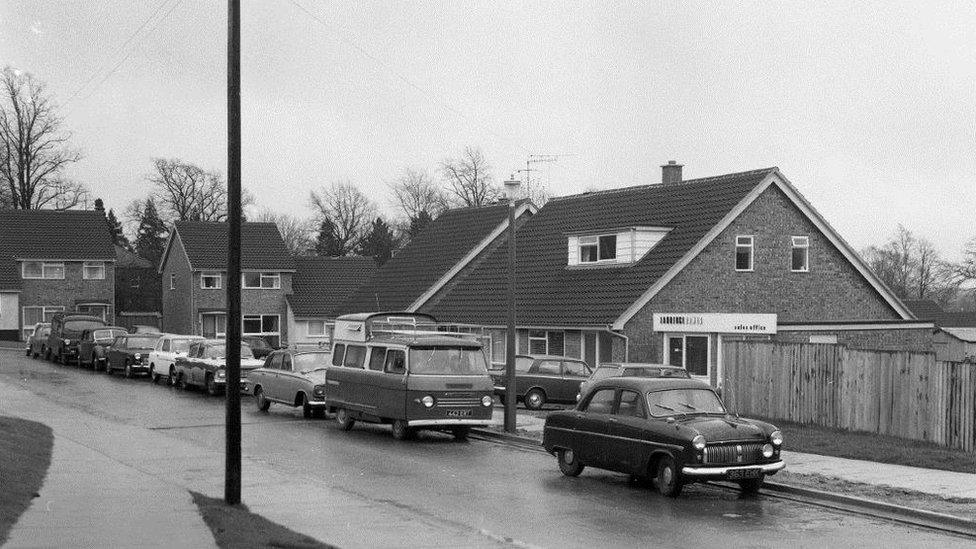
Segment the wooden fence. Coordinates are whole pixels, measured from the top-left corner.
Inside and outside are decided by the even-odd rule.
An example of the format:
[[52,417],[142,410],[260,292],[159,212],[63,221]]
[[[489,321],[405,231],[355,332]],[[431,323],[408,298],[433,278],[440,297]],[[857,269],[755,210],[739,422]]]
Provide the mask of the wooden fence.
[[726,341],[723,346],[723,397],[732,408],[743,415],[751,415],[928,441],[953,448],[976,452],[976,364],[936,361],[933,353],[852,350],[840,345],[800,344],[737,341]]

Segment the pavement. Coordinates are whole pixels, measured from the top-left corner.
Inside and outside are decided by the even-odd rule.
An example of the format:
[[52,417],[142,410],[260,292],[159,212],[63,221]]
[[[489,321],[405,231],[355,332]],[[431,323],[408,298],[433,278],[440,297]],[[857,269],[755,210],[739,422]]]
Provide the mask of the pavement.
[[[882,463],[795,452],[784,451],[781,456],[787,465],[785,471],[800,474],[820,475],[852,482],[913,491],[937,496],[945,499],[958,498],[976,499],[976,474],[971,474]],[[519,413],[516,418],[516,428],[519,435],[541,440],[545,418]],[[493,418],[494,429],[503,430],[504,416],[501,409],[496,408]]]

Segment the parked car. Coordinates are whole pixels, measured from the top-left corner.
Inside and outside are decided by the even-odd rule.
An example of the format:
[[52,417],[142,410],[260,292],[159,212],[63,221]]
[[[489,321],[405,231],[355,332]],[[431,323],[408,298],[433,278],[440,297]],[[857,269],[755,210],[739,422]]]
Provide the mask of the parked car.
[[110,376],[115,370],[123,370],[126,378],[130,378],[137,374],[149,373],[149,354],[162,334],[152,334],[142,333],[140,334],[130,334],[118,336],[108,349],[105,370]]
[[26,355],[35,358],[45,355],[45,350],[48,337],[50,333],[51,327],[51,323],[36,323],[34,328],[26,343]]
[[663,495],[673,497],[679,495],[683,485],[708,480],[736,481],[744,493],[755,493],[760,487],[765,476],[774,474],[785,466],[779,455],[783,437],[777,427],[764,422],[741,418],[729,412],[713,389],[706,383],[692,379],[612,377],[594,382],[575,409],[550,413],[544,424],[543,447],[557,458],[560,470],[567,476],[578,476],[586,466],[621,472],[652,480]]
[[166,377],[169,385],[174,385],[176,378],[176,361],[177,357],[186,355],[192,342],[203,340],[203,336],[168,334],[164,334],[157,341],[155,346],[149,354],[150,375],[153,383],[158,383],[161,377]]
[[[184,389],[193,386],[200,386],[205,387],[209,395],[217,395],[224,391],[226,386],[226,369],[225,350],[226,344],[225,340],[209,339],[191,342],[186,356],[177,356],[176,361],[176,385]],[[245,378],[248,372],[262,366],[265,362],[254,358],[250,345],[242,342],[241,349],[241,379]]]
[[95,329],[107,325],[101,317],[71,313],[57,313],[52,317],[50,334],[49,334],[45,351],[45,358],[66,364],[71,360],[78,360],[78,346],[82,332],[88,329]]
[[[546,402],[575,404],[580,383],[590,376],[592,372],[588,365],[581,359],[561,356],[549,356],[517,355],[515,364],[516,372],[516,400],[524,402],[527,409],[539,410]],[[490,370],[495,386],[495,393],[504,398],[506,378],[504,370]]]
[[107,358],[107,351],[117,337],[128,334],[128,332],[125,328],[114,326],[105,326],[95,329],[88,329],[83,331],[79,344],[79,356],[78,360],[80,366],[90,365],[93,369],[98,370],[104,369]]
[[580,384],[577,400],[587,392],[589,385],[598,380],[610,377],[643,377],[666,378],[683,378],[688,379],[692,376],[682,367],[648,363],[603,363],[593,371],[592,375]]
[[265,339],[259,336],[243,336],[242,341],[249,344],[249,345],[255,358],[264,359],[275,350]]
[[248,373],[247,380],[259,410],[267,411],[273,402],[295,407],[302,406],[304,418],[323,417],[326,410],[325,389],[325,373],[331,361],[331,353],[327,351],[307,351],[279,350],[271,353],[266,359],[263,366]]

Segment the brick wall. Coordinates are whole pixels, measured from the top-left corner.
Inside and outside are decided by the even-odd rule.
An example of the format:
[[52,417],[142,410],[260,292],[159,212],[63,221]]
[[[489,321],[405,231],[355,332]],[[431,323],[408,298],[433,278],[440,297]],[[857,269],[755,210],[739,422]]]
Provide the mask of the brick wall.
[[[162,324],[164,332],[183,334],[195,334],[191,311],[192,283],[189,263],[183,246],[178,234],[173,230],[173,237],[168,254],[165,259],[161,276],[162,310],[163,315]],[[175,275],[175,289],[171,289],[171,275]]]
[[[269,315],[279,315],[279,321],[282,342],[287,341],[288,331],[287,305],[285,296],[292,293],[292,273],[280,273],[281,289],[256,289],[242,288],[242,315],[258,314]],[[192,280],[193,317],[197,319],[199,311],[226,310],[226,273],[221,271],[221,289],[201,289],[201,282],[202,272],[193,272]]]
[[83,278],[83,261],[64,261],[65,273],[64,279],[22,279],[19,303],[21,309],[26,306],[63,306],[65,311],[74,312],[77,304],[86,302],[103,303],[108,305],[106,320],[109,324],[113,323],[115,314],[114,301],[115,286],[114,263],[105,261],[105,278],[98,280],[87,280]]

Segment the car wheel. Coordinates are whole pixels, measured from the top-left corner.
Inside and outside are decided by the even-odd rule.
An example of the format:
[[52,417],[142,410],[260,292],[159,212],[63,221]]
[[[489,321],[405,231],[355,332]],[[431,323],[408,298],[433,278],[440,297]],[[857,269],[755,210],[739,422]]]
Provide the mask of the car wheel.
[[463,441],[467,440],[471,428],[468,426],[459,426],[451,428],[451,433],[456,441]]
[[301,398],[300,404],[302,408],[303,417],[307,419],[312,418],[313,414],[313,407],[309,403],[306,396],[303,393],[300,398]]
[[131,363],[127,360],[124,365],[124,377],[128,379],[130,379],[133,377],[133,373]]
[[413,430],[408,425],[407,421],[399,419],[393,422],[392,427],[393,437],[397,440],[407,440],[412,438]]
[[113,374],[112,366],[109,360],[105,358],[104,363],[104,370],[106,374],[111,375]]
[[343,408],[339,408],[336,412],[336,419],[340,426],[342,430],[347,431],[351,430],[355,422],[356,421],[352,418],[347,410]]
[[101,358],[96,360],[96,364],[95,369],[97,370],[101,370],[108,371],[108,362],[106,358]]
[[560,470],[564,475],[572,477],[580,475],[584,469],[584,465],[578,461],[574,451],[570,449],[567,449],[557,452],[557,459]]
[[738,482],[742,494],[750,496],[756,495],[761,487],[764,481],[763,477],[758,477],[760,478],[741,480]]
[[682,486],[675,460],[669,456],[665,456],[659,460],[655,477],[658,489],[661,494],[667,497],[676,497],[681,494]]
[[526,408],[533,410],[540,410],[546,401],[545,393],[539,389],[531,389],[525,396],[523,400]]
[[207,374],[206,379],[206,390],[208,395],[213,396],[217,396],[220,391],[218,386],[215,381],[213,374]]
[[26,352],[25,356],[30,357],[31,355],[31,350],[29,347],[26,350]]
[[52,361],[52,353],[50,349],[46,348],[42,348],[42,352],[44,359],[48,361]]
[[175,367],[171,366],[167,378],[167,385],[175,388],[177,377]]
[[186,390],[189,386],[185,376],[182,372],[177,375],[176,387],[182,390]]
[[263,412],[267,412],[272,402],[265,397],[263,390],[260,386],[256,386],[254,390],[255,400],[258,410]]

